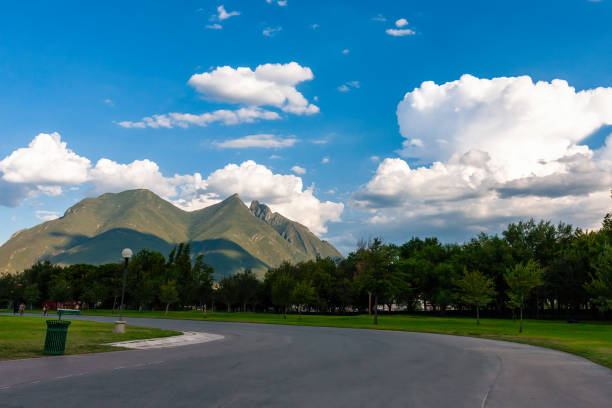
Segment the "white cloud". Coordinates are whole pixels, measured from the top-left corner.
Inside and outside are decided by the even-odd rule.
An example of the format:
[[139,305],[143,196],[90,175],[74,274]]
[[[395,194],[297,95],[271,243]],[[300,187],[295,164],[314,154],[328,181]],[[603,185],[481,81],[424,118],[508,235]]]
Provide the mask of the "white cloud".
[[281,159],[282,157],[278,155],[272,155],[268,157],[271,158],[269,159],[276,160]]
[[375,155],[374,155],[370,157],[370,159],[372,162],[376,162],[375,163],[380,161],[380,157]]
[[372,21],[385,22],[388,20],[381,14],[379,14],[375,17],[371,18]]
[[293,166],[291,169],[292,173],[293,172],[300,175],[306,174],[306,169],[297,165]]
[[348,92],[353,88],[360,88],[360,84],[359,81],[350,81],[341,85],[336,89],[341,92]]
[[224,7],[225,6],[221,5],[217,7],[217,13],[216,18],[220,21],[226,20],[227,19],[231,17],[240,15],[240,12],[236,11],[227,12]]
[[115,106],[113,100],[107,98],[107,99],[104,100],[104,103],[111,107],[114,107]]
[[313,23],[315,24],[311,24],[310,27],[314,30],[318,29],[319,28],[319,24]]
[[349,54],[350,50],[348,49],[344,49],[343,51],[342,49],[342,54],[346,55]]
[[612,134],[604,147],[595,151],[580,142],[601,127],[612,124],[612,88],[599,88],[577,92],[563,80],[533,83],[529,77],[481,79],[466,75],[459,80],[440,85],[428,81],[405,96],[398,106],[397,112],[401,135],[406,139],[401,155],[418,160],[413,168],[401,158],[386,158],[379,166],[373,178],[352,195],[353,206],[370,212],[370,221],[379,228],[400,233],[401,227],[410,234],[456,231],[465,237],[479,231],[496,232],[508,222],[531,217],[566,221],[585,228],[597,227],[610,206],[609,190],[612,185]]
[[18,149],[14,151],[0,162],[0,170],[3,180],[12,183],[31,184],[35,185],[40,184],[59,186],[82,183],[87,180],[87,170],[91,164],[88,159],[80,156],[68,149],[66,143],[61,141],[61,136],[57,133],[46,134],[42,133],[35,137],[27,147]]
[[270,111],[254,107],[247,107],[234,110],[218,110],[208,113],[201,114],[179,113],[172,113],[157,115],[146,117],[137,122],[126,121],[118,122],[117,125],[127,128],[143,128],[147,127],[154,128],[168,128],[179,127],[186,128],[190,126],[196,126],[205,127],[212,123],[219,122],[228,125],[234,125],[242,123],[252,123],[258,120],[276,120],[281,118],[277,112]]
[[283,7],[287,6],[288,1],[286,0],[275,0],[277,1],[271,0],[266,0],[266,3],[271,4],[276,3],[278,6]]
[[262,34],[267,37],[272,37],[279,33],[281,30],[282,32],[282,27],[278,26],[279,27],[266,27],[266,28],[262,30]]
[[39,219],[43,221],[49,221],[54,220],[59,218],[59,214],[57,212],[53,211],[38,210],[35,212],[35,216]]
[[221,142],[217,142],[213,143],[218,147],[223,148],[231,148],[235,149],[240,148],[272,148],[276,149],[281,148],[290,147],[294,145],[298,142],[298,139],[294,137],[283,138],[272,134],[257,134],[253,135],[249,135],[241,138],[233,139]]
[[218,23],[213,23],[215,24],[206,25],[205,27],[209,29],[212,29],[217,30],[222,29],[222,25]]
[[323,164],[328,164],[330,161],[330,159],[327,155],[325,158],[324,156],[321,162]]
[[[314,196],[314,185],[304,189],[301,177],[293,175],[276,174],[266,167],[251,161],[246,161],[239,165],[231,164],[213,172],[205,180],[200,173],[165,176],[156,163],[147,159],[134,161],[126,164],[116,162],[107,158],[100,158],[93,168],[90,160],[80,156],[68,149],[57,133],[37,135],[27,148],[19,149],[0,162],[0,205],[17,206],[25,199],[42,195],[60,195],[64,185],[78,184],[95,193],[116,192],[136,188],[146,188],[186,210],[195,210],[218,202],[232,194],[239,193],[247,202],[256,199],[269,205],[274,210],[305,225],[318,235],[327,231],[327,222],[339,220],[344,207],[342,203],[322,202]],[[37,214],[41,219],[48,218],[54,214],[41,211]]]
[[398,19],[395,23],[396,27],[400,28],[405,26],[408,25],[408,21],[404,18],[400,18],[402,19]]
[[218,67],[212,71],[193,75],[188,83],[199,92],[212,99],[232,103],[239,103],[254,106],[274,106],[286,112],[297,114],[313,114],[319,112],[319,107],[309,103],[303,95],[296,89],[296,85],[302,82],[312,80],[314,76],[310,68],[301,66],[295,62],[285,64],[266,64],[257,66],[255,70],[245,67],[232,68],[228,66]]
[[414,35],[417,33],[411,29],[388,29],[384,31],[389,35],[396,37],[400,37],[405,36]]

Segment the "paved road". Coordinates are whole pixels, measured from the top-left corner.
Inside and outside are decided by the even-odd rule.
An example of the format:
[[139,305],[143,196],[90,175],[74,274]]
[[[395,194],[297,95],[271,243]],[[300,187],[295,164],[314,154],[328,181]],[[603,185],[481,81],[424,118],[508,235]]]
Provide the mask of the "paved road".
[[[0,407],[316,407],[539,407],[612,407],[612,371],[581,358],[551,350],[517,344],[451,336],[416,333],[346,329],[130,318],[127,324],[191,331],[202,331],[226,336],[222,340],[170,349],[140,350],[0,362]],[[113,319],[101,317],[89,320],[109,321]]]

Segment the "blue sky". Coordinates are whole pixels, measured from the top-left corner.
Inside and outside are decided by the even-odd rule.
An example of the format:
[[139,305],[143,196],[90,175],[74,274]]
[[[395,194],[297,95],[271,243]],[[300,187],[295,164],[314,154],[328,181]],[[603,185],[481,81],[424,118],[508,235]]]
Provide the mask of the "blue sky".
[[[188,210],[211,204],[235,189],[245,201],[252,199],[268,202],[274,209],[300,221],[346,251],[358,238],[378,235],[399,243],[415,235],[437,235],[446,240],[462,240],[480,231],[498,233],[505,223],[532,216],[567,221],[589,229],[597,225],[609,207],[610,159],[605,140],[612,131],[612,2],[583,0],[539,2],[441,1],[249,1],[142,2],[89,4],[39,2],[24,8],[15,3],[4,6],[0,18],[0,171],[0,242],[16,231],[62,213],[77,200],[107,191],[145,186]],[[175,113],[201,114],[240,109],[268,113],[276,118],[230,124],[214,120],[205,126],[177,121],[166,127],[148,127],[144,118]],[[295,113],[304,106],[282,99],[298,94],[319,112]],[[251,83],[254,70],[269,63],[274,72]],[[232,86],[244,78],[238,87],[265,86],[249,96]],[[242,147],[252,135],[260,147]],[[231,78],[220,78],[221,67],[226,67]],[[124,127],[126,122],[145,127]]]

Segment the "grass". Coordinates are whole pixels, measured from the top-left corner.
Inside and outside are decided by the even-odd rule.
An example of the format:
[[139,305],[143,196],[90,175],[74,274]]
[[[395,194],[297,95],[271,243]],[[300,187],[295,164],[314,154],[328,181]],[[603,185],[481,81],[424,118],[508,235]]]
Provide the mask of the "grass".
[[[219,321],[315,326],[372,329],[435,333],[486,338],[529,344],[563,351],[584,357],[596,363],[612,369],[612,322],[587,322],[576,324],[569,324],[564,321],[532,320],[525,320],[523,334],[518,333],[518,322],[506,319],[481,319],[481,325],[476,325],[475,319],[469,318],[414,315],[379,315],[379,325],[373,325],[372,318],[366,315],[344,316],[303,315],[300,320],[295,314],[288,315],[286,321],[280,314],[264,313],[234,313],[216,312],[212,316],[209,311],[207,321]],[[165,318],[175,319],[204,320],[202,312],[196,311],[170,311],[166,317],[163,311],[145,311],[141,312],[129,310],[123,313],[128,317]],[[112,315],[110,310],[93,310],[83,313],[87,315]]]
[[[129,326],[125,334],[118,334],[112,333],[114,325],[110,323],[102,323],[76,320],[72,320],[69,327],[65,354],[75,354],[101,352],[122,350],[122,348],[110,346],[105,344],[112,342],[152,338],[173,336],[181,333],[175,331]],[[46,329],[46,318],[36,317],[0,316],[0,360],[27,358],[43,356],[43,351]]]
[[[570,324],[564,321],[534,320],[524,320],[524,330],[522,334],[518,333],[519,322],[506,319],[481,319],[481,325],[476,325],[475,319],[459,317],[445,317],[414,315],[379,315],[379,323],[376,327],[368,315],[344,316],[304,315],[300,318],[295,314],[288,315],[286,321],[280,314],[264,313],[235,313],[215,312],[214,316],[208,313],[207,321],[218,321],[335,327],[406,331],[434,333],[487,338],[529,344],[558,350],[581,356],[612,369],[612,322],[589,322]],[[170,311],[166,317],[163,311],[124,311],[125,316],[137,317],[204,320],[202,312],[194,311]],[[99,310],[86,313],[92,315],[111,315],[111,310]]]

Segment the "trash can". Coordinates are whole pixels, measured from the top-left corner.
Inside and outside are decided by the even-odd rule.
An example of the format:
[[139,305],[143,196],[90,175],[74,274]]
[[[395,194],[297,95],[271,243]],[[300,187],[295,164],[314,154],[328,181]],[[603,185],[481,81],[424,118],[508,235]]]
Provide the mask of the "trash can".
[[46,320],[47,328],[44,349],[44,354],[57,355],[64,354],[67,334],[68,328],[71,323],[70,321],[62,320]]

